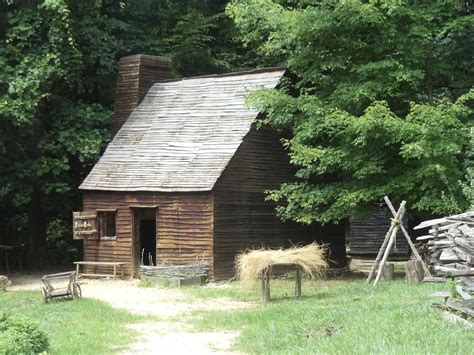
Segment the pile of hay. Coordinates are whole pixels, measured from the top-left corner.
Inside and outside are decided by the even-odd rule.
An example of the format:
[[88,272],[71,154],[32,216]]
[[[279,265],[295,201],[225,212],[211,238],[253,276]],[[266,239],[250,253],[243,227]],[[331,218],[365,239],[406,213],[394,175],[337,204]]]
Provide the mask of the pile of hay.
[[288,249],[282,249],[272,250],[268,249],[248,250],[237,256],[235,266],[236,278],[245,283],[257,280],[263,273],[273,266],[293,264],[301,267],[304,272],[311,277],[322,274],[326,270],[328,266],[326,258],[327,247],[316,243],[311,244],[303,247],[295,246]]

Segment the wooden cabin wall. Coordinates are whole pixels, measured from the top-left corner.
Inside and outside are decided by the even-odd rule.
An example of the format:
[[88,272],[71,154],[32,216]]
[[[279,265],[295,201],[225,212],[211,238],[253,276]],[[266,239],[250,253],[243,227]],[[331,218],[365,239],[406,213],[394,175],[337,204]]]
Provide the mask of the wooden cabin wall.
[[[132,206],[151,207],[157,207],[157,262],[183,264],[203,258],[211,264],[210,272],[212,277],[212,240],[213,200],[212,193],[168,193],[136,192],[132,193],[120,192],[103,192],[85,191],[83,195],[83,211],[106,209],[117,209],[116,222],[117,240],[84,240],[84,261],[114,261],[127,263],[125,270],[127,276],[131,276],[133,261],[133,215]],[[105,273],[106,269],[95,267],[89,267],[88,272]]]
[[[390,218],[394,218],[393,217],[387,207],[380,207],[366,218],[358,217],[351,217],[350,220],[349,246],[351,255],[368,256],[375,257],[378,253],[391,224]],[[391,255],[407,256],[410,252],[409,246],[401,230],[397,232],[396,244],[396,248],[392,249]],[[408,230],[408,218],[406,213],[402,221],[405,228]]]
[[262,246],[277,247],[283,246],[288,247],[295,243],[307,244],[313,241],[331,243],[331,259],[345,262],[344,228],[341,224],[322,227],[318,225],[306,226],[290,222],[282,222],[276,217],[274,209],[275,205],[266,201],[264,191],[278,187],[283,182],[294,180],[294,171],[289,164],[289,159],[280,142],[277,134],[266,126],[257,130],[254,126],[246,137],[217,183],[214,190],[214,270],[216,279],[228,278],[232,276],[235,257],[238,252],[247,248]]

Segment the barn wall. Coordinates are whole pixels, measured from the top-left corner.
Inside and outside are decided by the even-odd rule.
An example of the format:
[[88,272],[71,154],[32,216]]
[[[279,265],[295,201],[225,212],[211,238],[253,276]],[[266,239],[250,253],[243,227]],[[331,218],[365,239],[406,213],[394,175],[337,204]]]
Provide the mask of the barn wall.
[[[390,218],[393,217],[388,209],[389,208],[380,207],[367,218],[355,217],[350,217],[350,230],[349,237],[350,255],[376,256],[378,253],[391,224]],[[410,252],[409,246],[401,230],[398,230],[395,247],[396,248],[392,249],[391,255],[408,255]],[[408,218],[406,213],[402,219],[404,227],[408,230]]]
[[300,243],[307,244],[313,241],[331,243],[331,259],[345,262],[344,229],[342,225],[335,225],[322,227],[317,225],[305,226],[296,223],[282,222],[276,217],[274,210],[275,205],[266,201],[264,191],[278,187],[283,182],[291,181],[294,177],[294,172],[289,164],[288,156],[282,147],[277,134],[267,127],[257,130],[253,127],[246,137],[217,183],[214,189],[214,263],[215,275],[217,279],[232,277],[235,256],[241,250],[262,245],[272,247],[289,246]]
[[[117,209],[117,220],[116,227],[117,237],[115,241],[101,240],[84,240],[84,261],[118,261],[127,263],[126,273],[129,277],[131,273],[133,246],[132,234],[133,228],[133,212],[131,206],[152,207],[157,207],[157,262],[172,262],[176,264],[182,264],[191,262],[198,258],[203,258],[211,263],[211,277],[212,275],[212,239],[213,199],[212,193],[134,193],[100,192],[87,191],[83,193],[83,211],[103,209]],[[92,272],[101,273],[105,271],[100,268],[88,268]]]

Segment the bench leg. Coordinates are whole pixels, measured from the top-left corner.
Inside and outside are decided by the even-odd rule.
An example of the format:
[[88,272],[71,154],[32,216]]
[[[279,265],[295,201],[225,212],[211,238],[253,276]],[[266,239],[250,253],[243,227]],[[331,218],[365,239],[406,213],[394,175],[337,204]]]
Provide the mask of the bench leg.
[[124,274],[123,265],[120,265],[121,274],[121,278],[123,281],[124,277]]
[[117,267],[115,264],[113,267],[113,278],[115,281],[116,277],[116,271]]
[[80,265],[78,264],[76,264],[76,272],[75,281],[77,281],[79,277]]

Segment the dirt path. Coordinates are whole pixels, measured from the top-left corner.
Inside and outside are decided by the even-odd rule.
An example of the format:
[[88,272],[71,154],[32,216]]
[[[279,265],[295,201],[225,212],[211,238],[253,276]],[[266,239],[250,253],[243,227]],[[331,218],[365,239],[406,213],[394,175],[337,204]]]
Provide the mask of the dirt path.
[[[191,327],[183,322],[176,321],[176,316],[198,310],[224,310],[252,307],[251,303],[238,302],[227,298],[216,298],[204,300],[191,297],[177,289],[143,288],[138,287],[138,281],[84,280],[82,286],[83,296],[101,300],[114,307],[124,309],[135,314],[158,316],[159,321],[134,324],[130,324],[129,328],[139,332],[138,341],[123,351],[124,354],[139,353],[144,352],[166,354],[182,354],[186,353],[201,354],[230,354],[230,348],[238,332],[192,332]],[[40,286],[39,275],[23,275],[13,277],[13,284],[7,288],[12,291],[19,290],[38,290]]]

